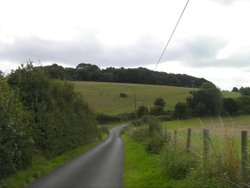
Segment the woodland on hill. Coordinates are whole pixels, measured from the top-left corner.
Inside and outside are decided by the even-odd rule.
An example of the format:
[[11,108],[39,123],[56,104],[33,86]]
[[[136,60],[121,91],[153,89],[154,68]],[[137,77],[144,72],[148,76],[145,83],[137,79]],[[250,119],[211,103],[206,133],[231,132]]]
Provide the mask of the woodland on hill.
[[203,78],[198,78],[184,74],[174,74],[170,73],[153,71],[142,67],[136,68],[117,68],[111,67],[104,69],[100,69],[98,66],[90,64],[80,63],[74,68],[65,68],[56,64],[50,65],[51,66],[37,67],[46,71],[49,77],[53,79],[81,81],[94,81],[107,82],[130,83],[149,84],[174,86],[199,88],[203,83],[208,81]]

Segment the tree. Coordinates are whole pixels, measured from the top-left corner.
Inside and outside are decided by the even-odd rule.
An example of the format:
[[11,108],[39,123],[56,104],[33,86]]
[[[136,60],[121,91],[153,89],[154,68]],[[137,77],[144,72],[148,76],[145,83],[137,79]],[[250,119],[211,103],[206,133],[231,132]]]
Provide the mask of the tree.
[[36,149],[45,155],[54,156],[81,145],[87,143],[98,136],[98,132],[93,112],[90,109],[88,105],[84,100],[82,96],[74,91],[73,85],[67,82],[55,82],[49,79],[45,72],[41,69],[33,68],[32,61],[25,66],[22,66],[9,76],[8,81],[12,88],[17,89],[19,92],[21,101],[30,116],[29,119],[29,125]]
[[3,78],[4,77],[4,73],[0,70],[0,78]]
[[231,98],[224,98],[223,101],[223,107],[226,112],[231,115],[235,114],[237,112],[238,108],[237,102],[233,99]]
[[0,79],[0,179],[6,176],[11,173],[15,172],[28,166],[31,162],[31,157],[32,153],[30,152],[31,146],[31,140],[28,134],[28,127],[26,123],[27,119],[26,119],[24,110],[22,105],[19,100],[17,95],[14,91],[10,89],[8,85],[4,79]]
[[186,103],[182,103],[180,102],[176,104],[175,107],[175,115],[176,117],[181,119],[186,118],[189,116],[189,112],[188,107]]
[[165,112],[164,108],[166,104],[165,100],[162,98],[157,98],[156,100],[155,98],[154,105],[155,106],[150,109],[150,114],[155,115],[161,115],[165,114]]
[[239,91],[241,94],[242,95],[246,96],[250,96],[250,87],[244,87],[246,88],[241,87]]
[[202,85],[201,90],[195,91],[197,92],[192,92],[192,96],[188,97],[187,100],[187,104],[188,106],[191,110],[194,115],[200,116],[217,115],[221,113],[222,107],[222,96],[220,91],[214,84],[210,83],[207,82]]
[[139,108],[137,110],[137,115],[139,118],[145,115],[148,115],[149,113],[149,111],[147,107],[142,105],[143,106],[139,106]]
[[236,87],[233,87],[232,92],[238,92],[240,90]]
[[161,108],[164,108],[166,104],[165,100],[162,98],[157,98],[156,100],[155,98],[154,105]]

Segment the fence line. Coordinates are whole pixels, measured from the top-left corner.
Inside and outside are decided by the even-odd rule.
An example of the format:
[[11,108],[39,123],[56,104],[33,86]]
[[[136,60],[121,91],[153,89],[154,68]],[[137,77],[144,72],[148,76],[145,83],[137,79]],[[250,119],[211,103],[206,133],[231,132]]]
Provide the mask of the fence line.
[[[249,162],[248,155],[248,132],[246,131],[241,131],[241,171],[242,187],[249,187],[249,177],[248,160]],[[211,140],[209,132],[209,129],[203,129],[203,154],[204,159],[203,161],[204,165],[202,166],[206,167],[209,159],[210,148]],[[191,152],[191,137],[192,129],[190,128],[187,129],[186,149],[187,153]],[[177,130],[174,130],[174,134],[173,139],[175,147],[177,144],[177,139],[178,141],[177,134],[178,136]]]

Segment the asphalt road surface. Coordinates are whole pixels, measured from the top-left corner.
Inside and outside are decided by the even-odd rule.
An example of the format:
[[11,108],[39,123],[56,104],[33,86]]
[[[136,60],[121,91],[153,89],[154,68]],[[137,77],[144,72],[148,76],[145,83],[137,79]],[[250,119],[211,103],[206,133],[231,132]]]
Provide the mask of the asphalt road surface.
[[64,166],[59,168],[47,176],[44,177],[28,186],[28,188],[123,188],[123,182],[122,178],[123,174],[123,143],[120,137],[120,132],[124,126],[124,125],[111,129],[110,133],[109,138],[105,141],[86,153],[76,158]]

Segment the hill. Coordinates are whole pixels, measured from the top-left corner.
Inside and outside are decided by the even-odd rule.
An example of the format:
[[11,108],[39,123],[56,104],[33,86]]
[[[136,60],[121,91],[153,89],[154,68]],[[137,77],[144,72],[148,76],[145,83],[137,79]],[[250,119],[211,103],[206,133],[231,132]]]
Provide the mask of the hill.
[[[108,114],[113,115],[132,112],[135,108],[135,98],[136,96],[137,106],[144,105],[149,107],[153,106],[154,100],[159,97],[165,99],[166,103],[166,108],[172,110],[177,102],[184,102],[190,91],[198,90],[194,88],[190,88],[167,86],[157,86],[153,85],[133,84],[115,83],[95,82],[84,82],[74,81],[75,89],[83,95],[85,99],[89,104],[96,112]],[[128,95],[126,98],[121,98],[119,93],[124,93]]]
[[[166,109],[173,110],[176,103],[179,102],[185,102],[187,96],[189,96],[191,91],[198,90],[195,88],[175,87],[171,86],[163,86],[151,85],[135,84],[115,83],[97,82],[75,81],[71,81],[75,86],[75,90],[81,93],[84,97],[84,98],[95,111],[99,113],[104,113],[110,115],[114,115],[132,112],[135,108],[135,98],[136,96],[137,106],[144,105],[148,107],[152,107],[155,99],[159,97],[165,99],[166,103]],[[232,92],[223,92],[223,96],[235,98],[238,97],[238,93]],[[126,98],[121,98],[119,93],[124,93],[129,96]]]

